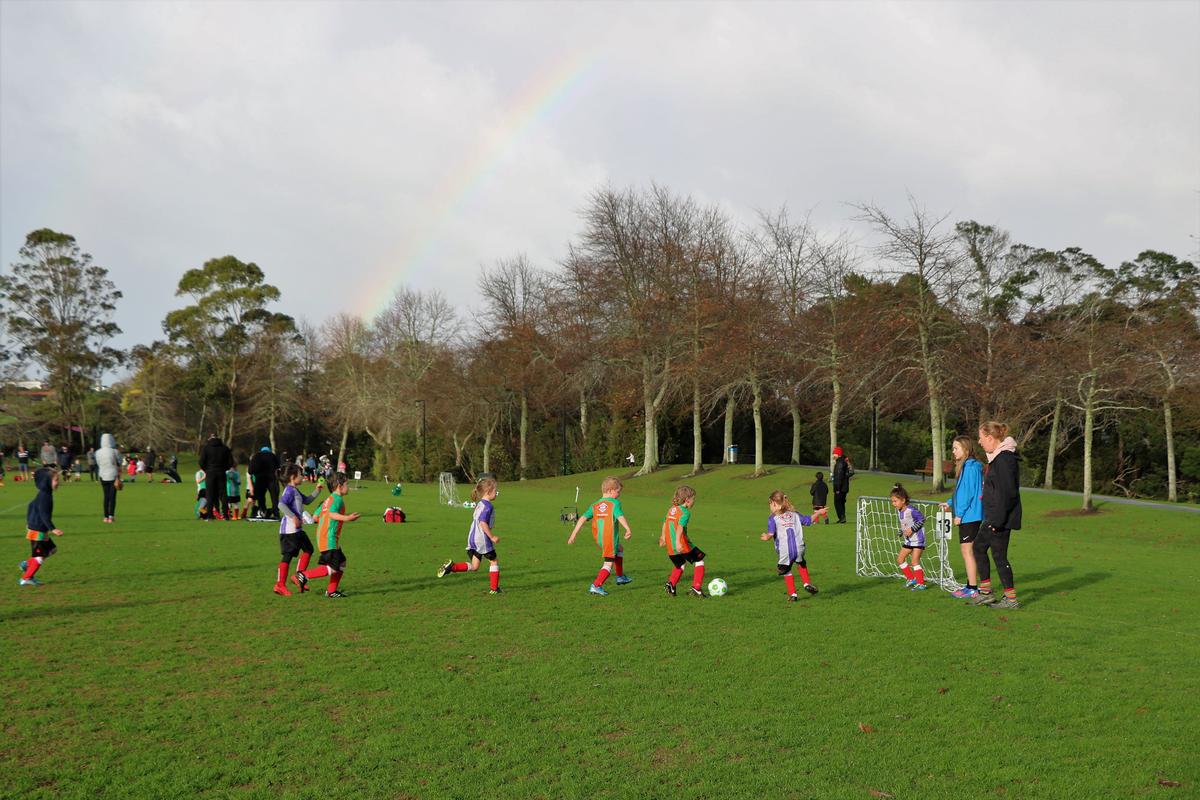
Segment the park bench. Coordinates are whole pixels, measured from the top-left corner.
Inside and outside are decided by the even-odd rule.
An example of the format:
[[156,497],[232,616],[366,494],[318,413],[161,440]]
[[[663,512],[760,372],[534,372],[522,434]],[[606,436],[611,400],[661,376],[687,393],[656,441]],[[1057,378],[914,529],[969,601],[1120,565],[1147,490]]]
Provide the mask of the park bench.
[[[924,469],[917,469],[915,472],[920,478],[923,483],[926,476],[932,476],[934,472],[933,459],[927,459]],[[942,470],[944,478],[953,478],[955,473],[955,462],[951,460],[943,461]]]

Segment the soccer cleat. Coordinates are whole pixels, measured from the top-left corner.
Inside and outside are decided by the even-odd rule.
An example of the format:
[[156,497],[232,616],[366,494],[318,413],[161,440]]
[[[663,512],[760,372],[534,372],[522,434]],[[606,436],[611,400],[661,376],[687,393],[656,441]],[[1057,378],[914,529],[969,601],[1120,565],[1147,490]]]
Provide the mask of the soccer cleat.
[[453,560],[449,560],[437,570],[436,576],[439,578],[442,578],[451,571],[453,564]]
[[601,586],[593,584],[589,588],[589,593],[601,596],[607,596],[608,592]]
[[303,572],[297,571],[293,576],[293,581],[300,587],[300,591],[303,592],[308,591],[307,587],[308,577]]
[[1000,609],[1016,609],[1020,608],[1019,602],[1014,598],[1003,597],[991,604],[991,608]]
[[495,589],[489,590],[489,595],[497,595],[502,594],[502,590],[501,588],[497,588]]
[[617,585],[624,585],[632,582],[633,580],[631,577],[623,575],[615,577],[615,581]]
[[979,594],[978,589],[963,586],[952,593],[952,596],[959,599],[969,599]]
[[327,591],[324,595],[328,598],[343,598],[347,596],[347,595],[341,592],[342,591]]
[[23,578],[19,579],[19,585],[22,586],[30,585],[34,586],[38,586],[43,585],[41,581],[35,577],[32,577],[28,579]]
[[915,578],[911,578],[913,579],[908,579],[905,583],[905,588],[911,589],[917,583]]
[[676,596],[677,592],[677,588],[676,585],[666,581],[665,587],[668,595],[672,596]]
[[813,585],[807,583],[803,585],[803,589],[811,595],[815,595],[818,593],[818,589]]
[[284,584],[276,584],[273,589],[274,593],[283,596],[292,596],[292,594]]
[[912,586],[911,589],[913,591],[923,591],[927,589],[927,585],[918,583]]
[[28,561],[22,561],[19,565],[19,569],[23,574],[27,567]]
[[797,602],[799,598],[798,599],[798,594],[792,593],[794,594],[790,594],[788,598],[788,602]]
[[987,593],[979,592],[978,594],[968,600],[968,604],[975,605],[989,605],[997,602],[997,599],[993,593]]
[[694,587],[692,587],[690,591],[690,595],[694,597],[700,598],[704,598],[705,596],[701,589]]

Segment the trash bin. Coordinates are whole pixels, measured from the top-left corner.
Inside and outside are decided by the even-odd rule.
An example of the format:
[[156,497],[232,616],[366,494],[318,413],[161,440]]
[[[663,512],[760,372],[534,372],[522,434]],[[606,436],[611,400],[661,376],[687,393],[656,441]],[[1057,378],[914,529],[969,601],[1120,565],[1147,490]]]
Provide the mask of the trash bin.
[[736,464],[738,460],[738,445],[731,445],[728,449],[728,459],[729,463]]

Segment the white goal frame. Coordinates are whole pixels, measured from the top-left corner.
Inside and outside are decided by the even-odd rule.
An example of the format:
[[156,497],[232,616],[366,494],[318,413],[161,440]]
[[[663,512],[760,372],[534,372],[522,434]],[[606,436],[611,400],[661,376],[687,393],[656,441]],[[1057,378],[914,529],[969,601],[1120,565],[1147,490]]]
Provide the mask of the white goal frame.
[[[858,511],[856,520],[855,571],[858,576],[868,577],[905,578],[895,560],[901,544],[897,514],[888,497],[858,497]],[[921,562],[925,572],[926,584],[934,584],[949,592],[957,590],[962,585],[956,580],[950,560],[950,542],[953,535],[953,521],[951,512],[941,512],[939,503],[909,500],[909,505],[917,507],[927,519],[925,528],[927,546]]]
[[456,484],[453,473],[447,472],[439,473],[439,503],[443,505],[454,506],[460,505]]

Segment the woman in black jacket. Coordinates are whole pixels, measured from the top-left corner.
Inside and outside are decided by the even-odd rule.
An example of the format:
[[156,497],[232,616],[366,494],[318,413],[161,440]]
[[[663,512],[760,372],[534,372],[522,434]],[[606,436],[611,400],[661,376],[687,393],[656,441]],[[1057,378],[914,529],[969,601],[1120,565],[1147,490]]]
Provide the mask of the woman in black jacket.
[[[980,425],[978,440],[987,458],[982,488],[982,518],[979,534],[974,543],[974,553],[978,568],[980,594],[968,601],[976,605],[990,605],[996,608],[1007,609],[1018,609],[1012,567],[1007,557],[1011,531],[1021,529],[1022,510],[1020,496],[1019,463],[1015,441],[1008,433],[1008,426],[993,420]],[[999,597],[992,591],[988,558],[989,549],[1003,588],[1003,597]]]

